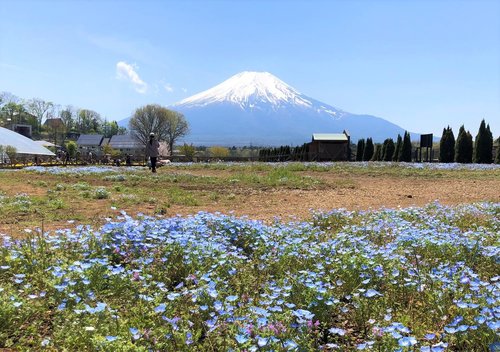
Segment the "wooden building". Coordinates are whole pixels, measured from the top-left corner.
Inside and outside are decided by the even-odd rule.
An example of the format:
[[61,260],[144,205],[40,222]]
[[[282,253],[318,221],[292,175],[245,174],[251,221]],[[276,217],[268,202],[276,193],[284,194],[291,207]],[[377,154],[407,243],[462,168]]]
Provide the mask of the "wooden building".
[[308,145],[308,152],[310,161],[350,161],[350,135],[345,131],[342,133],[316,133],[312,135],[312,140]]

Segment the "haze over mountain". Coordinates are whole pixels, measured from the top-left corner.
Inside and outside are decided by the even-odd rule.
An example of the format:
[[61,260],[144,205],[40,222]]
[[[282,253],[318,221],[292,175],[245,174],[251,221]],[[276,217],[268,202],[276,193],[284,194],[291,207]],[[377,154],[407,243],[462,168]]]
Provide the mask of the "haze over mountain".
[[[380,142],[389,137],[396,138],[398,133],[403,135],[404,129],[384,119],[369,115],[359,115],[350,113],[321,102],[302,94],[273,75],[267,72],[251,72],[245,71],[235,75],[214,87],[185,99],[169,107],[184,114],[190,125],[190,133],[183,141],[199,145],[277,145],[287,144],[298,145],[310,141],[313,133],[341,133],[344,129],[349,132],[353,141],[362,138],[372,137],[376,141]],[[120,121],[121,126],[128,123],[127,119]]]

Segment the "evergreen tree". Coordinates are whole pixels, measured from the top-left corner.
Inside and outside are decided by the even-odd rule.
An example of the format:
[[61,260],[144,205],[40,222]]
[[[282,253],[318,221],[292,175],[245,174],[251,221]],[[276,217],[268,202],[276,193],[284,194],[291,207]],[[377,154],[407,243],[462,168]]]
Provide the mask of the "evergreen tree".
[[371,161],[381,161],[382,159],[382,145],[378,143],[376,144],[375,145],[375,150],[371,159]]
[[500,164],[500,137],[496,140],[497,146],[495,162],[496,164]]
[[460,163],[470,163],[472,155],[472,146],[469,141],[468,132],[465,132],[465,128],[463,124],[458,132],[457,142],[455,144],[455,162]]
[[405,134],[403,140],[402,146],[400,152],[399,160],[403,162],[411,162],[412,158],[412,149],[410,133],[406,131],[405,130]]
[[385,150],[384,148],[384,150],[382,158],[383,161],[392,161],[395,150],[395,147],[394,142],[392,138],[389,138],[384,141]]
[[470,132],[471,131],[467,131],[466,140],[467,141],[466,150],[467,154],[465,156],[467,161],[465,162],[468,163],[472,163],[473,155],[473,138]]
[[365,140],[363,139],[359,139],[361,140],[358,140],[356,152],[356,161],[361,161],[363,160],[363,156],[365,145]]
[[367,161],[371,160],[372,157],[374,152],[374,147],[373,143],[372,138],[367,138],[364,150],[363,157],[363,161]]
[[483,118],[481,122],[474,144],[474,150],[473,159],[475,163],[492,163],[492,151],[493,139],[492,134],[489,128],[489,124],[486,128],[486,124]]
[[381,147],[380,157],[380,161],[385,161],[385,157],[388,141],[388,139],[385,139]]
[[443,129],[443,134],[440,141],[440,154],[439,158],[440,162],[447,163],[453,162],[455,158],[454,159],[455,149],[455,140],[454,135],[452,130],[449,126],[445,129]]
[[399,157],[401,148],[402,146],[402,138],[399,133],[397,139],[397,140],[394,153],[393,156],[393,161],[400,161]]

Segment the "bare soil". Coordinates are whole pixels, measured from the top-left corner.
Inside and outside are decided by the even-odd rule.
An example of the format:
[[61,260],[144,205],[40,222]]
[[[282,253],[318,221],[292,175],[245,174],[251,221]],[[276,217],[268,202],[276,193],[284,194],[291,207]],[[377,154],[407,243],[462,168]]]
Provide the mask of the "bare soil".
[[226,213],[232,212],[239,216],[247,216],[254,219],[271,220],[276,217],[305,219],[309,217],[312,210],[331,210],[337,208],[343,208],[349,210],[361,210],[418,206],[422,206],[435,201],[445,205],[451,205],[483,201],[500,202],[500,179],[481,179],[473,180],[459,179],[455,180],[445,179],[426,179],[407,177],[403,178],[395,177],[350,176],[347,181],[344,175],[340,176],[326,173],[320,177],[328,180],[328,184],[347,183],[347,186],[308,190],[302,189],[281,189],[251,190],[235,188],[230,189],[235,196],[235,201],[230,204],[219,203],[215,202],[201,206],[191,207],[174,206],[168,210],[171,214],[190,214],[199,211],[219,212]]
[[[318,187],[293,189],[289,187],[267,187],[262,185],[221,183],[181,183],[153,184],[149,178],[145,180],[150,184],[139,184],[131,192],[139,192],[144,199],[155,198],[154,202],[144,201],[131,205],[117,203],[116,198],[97,200],[66,195],[64,202],[67,206],[60,210],[37,209],[34,213],[26,214],[19,213],[9,217],[0,218],[0,233],[16,236],[23,235],[25,228],[42,227],[46,230],[51,230],[72,227],[78,224],[87,224],[97,227],[111,217],[116,217],[121,209],[133,216],[137,214],[173,216],[194,214],[201,211],[218,212],[267,221],[271,221],[278,217],[285,221],[295,219],[304,220],[310,218],[312,209],[327,211],[338,208],[350,210],[361,210],[421,206],[436,201],[446,205],[451,205],[483,201],[500,202],[500,174],[470,175],[455,178],[447,174],[443,176],[433,174],[424,176],[416,174],[404,175],[392,174],[303,171],[299,174],[321,181]],[[14,175],[0,180],[0,192],[10,196],[23,192],[33,197],[48,197],[49,189],[60,183],[71,184],[79,181],[70,176],[63,177],[50,175],[29,175],[31,184]],[[175,173],[181,175],[208,176],[218,178],[230,177],[233,170],[189,169],[163,169],[160,173]],[[180,202],[168,202],[168,188],[176,187],[193,195],[196,200],[195,204],[184,205]],[[94,187],[101,184],[111,188],[110,184],[97,177],[87,179]],[[42,181],[48,183],[46,187],[36,186]],[[74,223],[68,223],[68,219],[77,219]],[[111,209],[114,203],[117,209]],[[51,216],[49,221],[48,210]]]

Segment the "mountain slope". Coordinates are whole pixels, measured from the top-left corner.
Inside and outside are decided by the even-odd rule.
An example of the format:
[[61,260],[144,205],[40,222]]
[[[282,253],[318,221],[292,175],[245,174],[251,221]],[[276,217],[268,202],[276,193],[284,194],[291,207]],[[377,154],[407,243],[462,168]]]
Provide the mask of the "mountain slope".
[[358,115],[349,113],[304,95],[268,72],[241,72],[218,85],[181,101],[169,107],[184,114],[190,125],[190,134],[184,138],[186,142],[201,145],[280,145],[285,144],[298,145],[310,141],[313,133],[339,133],[346,129],[350,134],[353,141],[362,138],[372,137],[377,142],[389,137],[395,138],[398,133],[403,134],[404,130],[400,127],[381,118],[368,115]]

